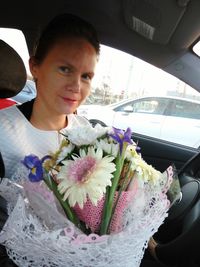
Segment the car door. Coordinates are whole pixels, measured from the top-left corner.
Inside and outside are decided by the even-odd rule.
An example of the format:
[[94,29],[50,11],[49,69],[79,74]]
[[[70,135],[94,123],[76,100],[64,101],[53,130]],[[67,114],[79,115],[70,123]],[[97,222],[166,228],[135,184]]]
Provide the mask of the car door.
[[165,140],[192,147],[198,148],[200,145],[200,104],[191,101],[177,100],[171,100],[171,105],[169,105],[167,110],[168,116],[166,116],[163,124],[161,130],[161,138]]
[[125,104],[115,109],[115,113],[113,125],[118,128],[127,129],[125,128],[130,127],[134,133],[138,133],[146,135],[153,137],[160,138],[162,125],[163,125],[164,116],[163,115],[165,111],[166,107],[168,103],[168,99],[156,97],[150,97],[148,98],[144,98],[132,101]]

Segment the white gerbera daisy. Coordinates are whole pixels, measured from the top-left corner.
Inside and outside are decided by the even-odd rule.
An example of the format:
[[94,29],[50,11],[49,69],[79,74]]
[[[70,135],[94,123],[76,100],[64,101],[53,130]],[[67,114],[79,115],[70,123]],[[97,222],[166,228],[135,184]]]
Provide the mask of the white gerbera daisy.
[[72,208],[76,203],[82,208],[88,197],[94,205],[97,205],[98,200],[102,198],[107,186],[111,186],[111,179],[116,168],[113,162],[114,157],[108,156],[103,157],[103,152],[101,148],[96,150],[92,147],[89,147],[87,154],[82,148],[80,151],[80,157],[73,157],[74,160],[63,161],[64,166],[62,166],[60,171],[57,177],[59,182],[58,189],[61,194],[64,194],[63,200],[68,199],[69,204]]

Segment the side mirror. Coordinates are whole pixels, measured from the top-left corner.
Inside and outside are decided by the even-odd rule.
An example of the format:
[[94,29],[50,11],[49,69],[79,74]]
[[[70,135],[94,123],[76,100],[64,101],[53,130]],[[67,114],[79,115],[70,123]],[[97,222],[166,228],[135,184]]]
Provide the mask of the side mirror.
[[133,111],[133,107],[131,106],[127,106],[122,110],[127,113],[132,113]]

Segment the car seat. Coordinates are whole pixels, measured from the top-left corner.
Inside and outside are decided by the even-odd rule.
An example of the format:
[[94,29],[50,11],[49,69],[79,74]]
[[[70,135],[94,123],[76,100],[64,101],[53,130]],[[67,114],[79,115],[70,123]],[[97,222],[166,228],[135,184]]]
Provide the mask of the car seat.
[[[9,98],[14,96],[18,94],[23,88],[26,82],[26,70],[23,61],[17,52],[10,46],[5,42],[2,40],[0,40],[0,98]],[[0,177],[4,177],[4,166],[1,154],[0,152]],[[0,150],[1,152],[1,147]]]

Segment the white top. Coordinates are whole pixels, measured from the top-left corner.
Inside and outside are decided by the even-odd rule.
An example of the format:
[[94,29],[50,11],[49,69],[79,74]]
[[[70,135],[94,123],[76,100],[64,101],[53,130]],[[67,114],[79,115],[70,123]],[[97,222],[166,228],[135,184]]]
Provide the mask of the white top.
[[[64,137],[56,131],[47,131],[38,129],[33,126],[26,118],[16,106],[12,106],[7,108],[0,111],[0,151],[2,155],[5,167],[5,177],[10,178],[16,172],[24,157],[30,154],[34,154],[41,157],[57,150],[61,142]],[[68,117],[68,126],[60,131],[65,134],[69,128],[76,127],[81,124],[85,124],[89,122],[84,118],[77,115],[71,114]]]

